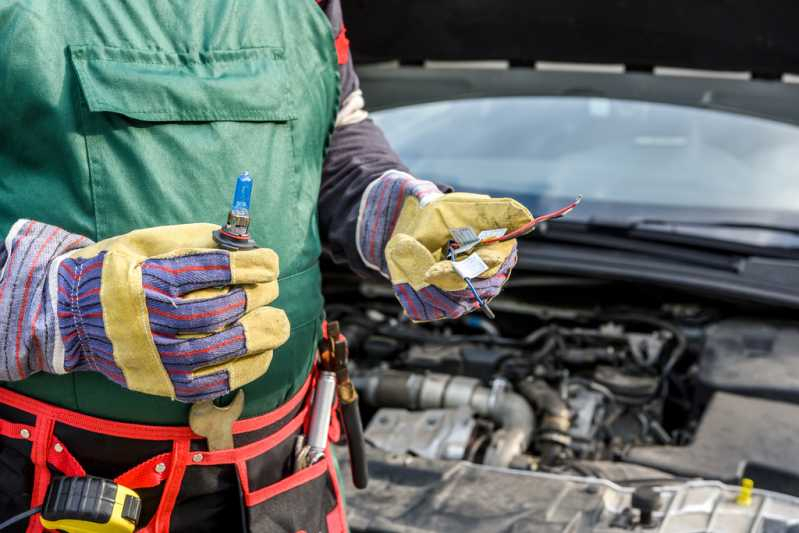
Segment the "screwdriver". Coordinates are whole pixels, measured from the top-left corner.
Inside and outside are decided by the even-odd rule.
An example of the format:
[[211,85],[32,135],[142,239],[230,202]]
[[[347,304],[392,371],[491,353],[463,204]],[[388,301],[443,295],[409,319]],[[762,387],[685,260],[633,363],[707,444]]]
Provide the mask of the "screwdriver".
[[335,373],[337,385],[337,391],[344,430],[346,434],[350,458],[351,473],[354,486],[359,489],[365,489],[368,484],[368,469],[364,433],[360,414],[358,394],[350,378],[347,364],[349,355],[348,345],[345,337],[341,333],[340,326],[337,321],[330,321],[327,327],[327,334],[328,340],[320,346],[320,358],[324,367]]

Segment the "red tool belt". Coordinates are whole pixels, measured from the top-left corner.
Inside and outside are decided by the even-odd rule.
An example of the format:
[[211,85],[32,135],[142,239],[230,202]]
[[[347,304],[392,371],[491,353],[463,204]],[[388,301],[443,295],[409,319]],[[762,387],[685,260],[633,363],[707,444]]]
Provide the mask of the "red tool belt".
[[[51,478],[58,475],[79,476],[90,474],[111,479],[138,492],[143,504],[141,531],[156,533],[171,531],[235,531],[241,520],[240,493],[244,500],[250,531],[317,531],[340,532],[347,530],[334,462],[329,446],[322,460],[298,472],[293,472],[295,440],[307,428],[314,378],[310,378],[287,403],[267,414],[234,422],[234,449],[209,452],[204,439],[194,434],[189,427],[140,425],[110,421],[59,408],[0,388],[0,515],[8,516],[41,504]],[[36,515],[28,523],[27,532],[43,530]],[[335,415],[331,424],[330,440],[338,440],[339,428]]]

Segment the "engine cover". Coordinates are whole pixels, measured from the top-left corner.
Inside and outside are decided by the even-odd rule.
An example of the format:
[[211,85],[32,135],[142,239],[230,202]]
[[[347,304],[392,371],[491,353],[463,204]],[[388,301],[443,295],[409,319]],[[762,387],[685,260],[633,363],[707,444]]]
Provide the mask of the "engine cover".
[[[788,403],[763,400],[719,392],[714,395],[701,421],[692,443],[688,446],[642,446],[631,448],[624,460],[638,464],[652,467],[681,476],[717,479],[732,483],[736,483],[748,466],[757,465],[757,470],[764,472],[768,470],[793,479],[793,487],[786,487],[782,480],[780,490],[799,495],[799,448],[796,444],[796,439],[799,434],[799,407]],[[755,479],[756,486],[768,488],[770,480],[765,476],[761,479]]]
[[[346,486],[349,526],[353,532],[429,533],[451,531],[462,533],[510,532],[561,533],[627,533],[634,531],[653,533],[671,533],[693,531],[709,531],[729,533],[747,533],[757,531],[795,533],[799,514],[799,499],[754,488],[751,504],[744,506],[737,503],[739,488],[712,481],[701,481],[652,483],[651,519],[644,523],[642,506],[633,486],[625,488],[605,480],[487,467],[470,463],[424,459],[368,448],[371,481],[369,490],[355,491],[348,474],[343,476]],[[349,467],[346,450],[340,450],[341,470],[346,473]]]
[[699,381],[712,391],[725,391],[768,399],[799,403],[799,324],[777,324],[743,320],[726,320],[708,327],[706,331],[706,343],[699,364]]

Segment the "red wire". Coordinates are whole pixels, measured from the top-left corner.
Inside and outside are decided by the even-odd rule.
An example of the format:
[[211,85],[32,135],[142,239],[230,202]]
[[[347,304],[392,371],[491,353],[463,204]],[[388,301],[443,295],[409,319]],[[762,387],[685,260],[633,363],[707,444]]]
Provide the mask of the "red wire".
[[564,216],[570,212],[581,203],[582,196],[578,196],[574,201],[559,209],[534,218],[528,223],[520,227],[513,231],[499,237],[492,238],[481,241],[481,244],[488,244],[496,242],[502,242],[528,234],[534,229],[537,224]]

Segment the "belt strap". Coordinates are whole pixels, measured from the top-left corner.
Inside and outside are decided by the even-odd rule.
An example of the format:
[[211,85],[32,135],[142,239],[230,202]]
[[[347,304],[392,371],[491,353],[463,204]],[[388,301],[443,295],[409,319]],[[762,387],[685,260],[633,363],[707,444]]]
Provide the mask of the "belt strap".
[[[0,402],[20,410],[39,416],[50,418],[60,423],[95,433],[118,437],[142,440],[166,440],[189,439],[203,440],[204,437],[197,435],[187,426],[156,426],[113,421],[91,416],[48,404],[12,391],[8,389],[0,387]],[[305,399],[312,382],[312,375],[309,375],[301,388],[286,402],[278,408],[262,415],[233,422],[233,435],[256,430],[280,421],[290,413]]]

